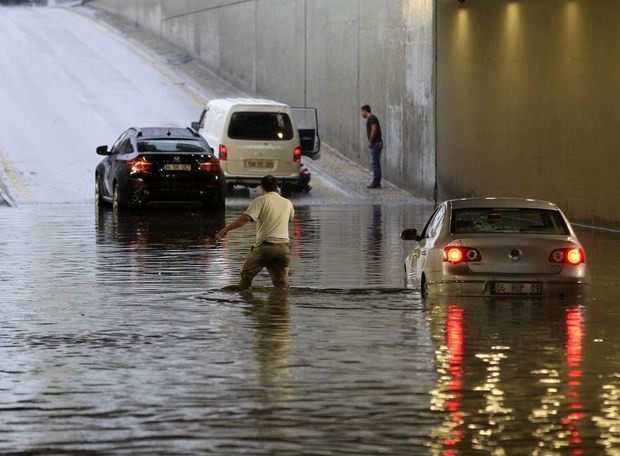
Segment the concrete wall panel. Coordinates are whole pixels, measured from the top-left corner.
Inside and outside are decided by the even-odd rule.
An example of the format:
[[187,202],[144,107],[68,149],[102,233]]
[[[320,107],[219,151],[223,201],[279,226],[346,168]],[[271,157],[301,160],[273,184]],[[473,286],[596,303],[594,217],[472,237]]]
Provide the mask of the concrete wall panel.
[[317,0],[310,3],[307,13],[306,99],[308,105],[317,107],[319,111],[322,135],[333,147],[354,160],[359,159],[360,149],[360,131],[361,120],[359,116],[359,31],[358,27],[359,7],[357,0],[344,0],[337,2],[326,0]]
[[145,28],[159,34],[162,17],[161,12],[162,6],[159,2],[150,2],[147,0],[98,0],[87,2],[92,6],[96,7],[113,14],[121,16],[134,25]]
[[305,3],[297,0],[265,0],[257,3],[256,20],[257,24],[256,55],[256,88],[255,93],[262,96],[277,97],[282,101],[292,106],[305,106],[305,59],[306,45],[305,16]]
[[597,224],[620,219],[620,204],[615,189],[615,181],[620,172],[615,150],[620,140],[618,100],[620,96],[620,29],[618,25],[620,3],[615,0],[547,0],[543,2],[536,0],[468,0],[464,3],[448,0],[438,0],[437,105],[437,145],[439,193],[441,197],[480,195],[504,195],[541,198],[557,202],[572,218]]
[[217,12],[219,19],[219,67],[216,69],[219,75],[248,92],[256,94],[256,65],[257,45],[256,2],[243,2],[234,4],[225,8],[220,8]]
[[217,74],[243,90],[256,93],[256,58],[257,54],[256,1],[235,2],[225,1],[202,2],[190,1],[186,4],[183,2],[171,3],[166,7],[162,27],[162,36],[187,51],[194,57],[204,62]]

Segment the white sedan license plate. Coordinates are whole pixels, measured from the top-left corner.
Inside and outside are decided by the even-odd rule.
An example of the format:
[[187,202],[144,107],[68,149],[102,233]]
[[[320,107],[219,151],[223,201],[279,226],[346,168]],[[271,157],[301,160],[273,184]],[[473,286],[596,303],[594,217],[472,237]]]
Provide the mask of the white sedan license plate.
[[164,170],[169,171],[190,171],[191,169],[191,164],[165,164],[164,166]]
[[515,294],[538,295],[542,293],[542,284],[538,282],[496,282],[491,285],[491,290],[492,294]]
[[248,160],[247,162],[247,166],[248,168],[252,168],[271,169],[273,166],[273,161],[271,160]]

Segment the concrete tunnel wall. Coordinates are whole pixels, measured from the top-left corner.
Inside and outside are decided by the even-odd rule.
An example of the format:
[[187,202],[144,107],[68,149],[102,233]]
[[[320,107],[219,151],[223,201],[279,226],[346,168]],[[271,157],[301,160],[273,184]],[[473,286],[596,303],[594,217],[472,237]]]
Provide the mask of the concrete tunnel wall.
[[427,200],[471,196],[511,196],[539,198],[554,201],[574,220],[597,225],[620,226],[620,204],[614,186],[620,170],[615,150],[620,142],[618,103],[620,96],[620,29],[617,25],[620,3],[616,0],[465,0],[215,0],[94,0],[88,4],[118,14],[174,43],[249,94],[277,99],[289,104],[318,107],[322,139],[350,159],[369,167],[363,121],[359,116],[359,107],[368,102],[380,119],[384,133],[384,178]]
[[620,2],[616,0],[466,0],[463,4],[453,0],[437,0],[437,166],[439,193],[443,195],[509,195],[553,200],[570,218],[583,223],[620,228],[620,193],[616,187],[620,171],[618,152],[620,141]]

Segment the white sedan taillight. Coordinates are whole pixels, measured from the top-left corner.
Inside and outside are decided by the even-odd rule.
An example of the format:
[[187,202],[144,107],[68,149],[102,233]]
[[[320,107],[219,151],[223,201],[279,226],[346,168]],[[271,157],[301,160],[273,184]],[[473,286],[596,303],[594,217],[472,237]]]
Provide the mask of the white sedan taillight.
[[561,249],[557,249],[551,252],[548,260],[552,263],[564,263],[576,265],[583,263],[585,263],[585,255],[582,249],[578,248],[565,248]]

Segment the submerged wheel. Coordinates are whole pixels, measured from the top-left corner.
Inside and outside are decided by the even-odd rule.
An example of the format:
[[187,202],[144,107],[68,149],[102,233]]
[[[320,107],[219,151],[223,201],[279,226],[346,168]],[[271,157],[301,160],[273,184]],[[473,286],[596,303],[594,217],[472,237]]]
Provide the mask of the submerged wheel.
[[103,198],[101,192],[100,181],[98,176],[96,176],[95,185],[95,205],[99,207],[103,205]]
[[115,183],[113,189],[113,195],[112,202],[113,210],[117,211],[123,209],[124,206],[122,202],[119,187],[117,183]]
[[428,285],[426,281],[424,274],[422,277],[421,284],[421,294],[422,298],[427,298],[428,296]]

